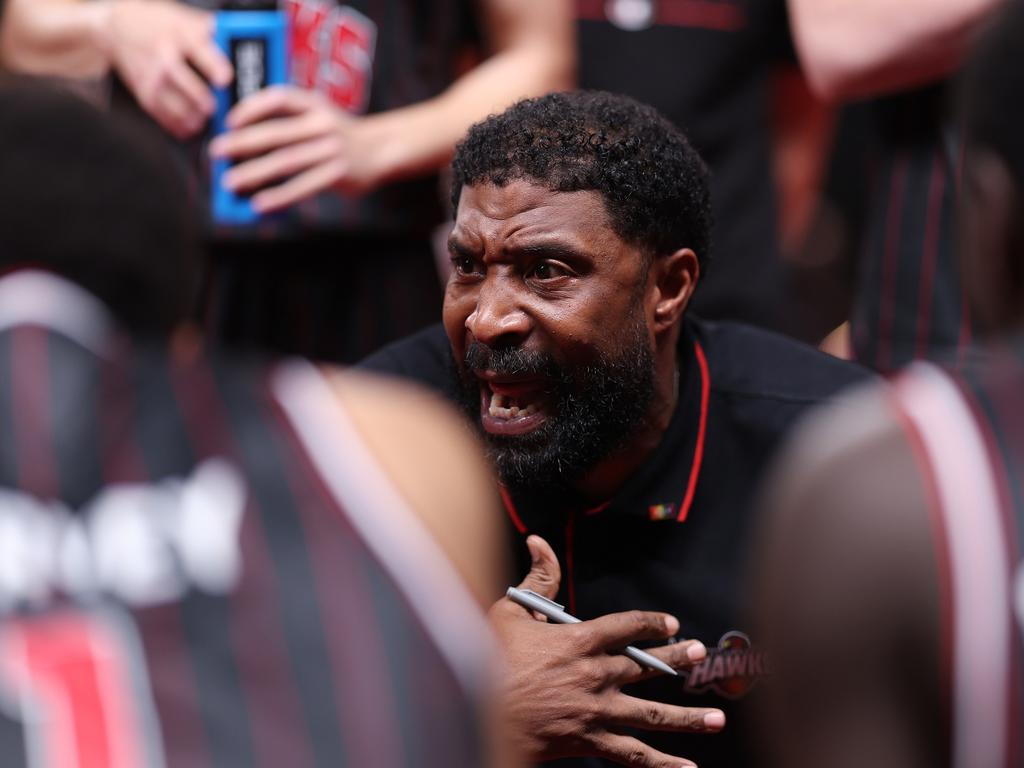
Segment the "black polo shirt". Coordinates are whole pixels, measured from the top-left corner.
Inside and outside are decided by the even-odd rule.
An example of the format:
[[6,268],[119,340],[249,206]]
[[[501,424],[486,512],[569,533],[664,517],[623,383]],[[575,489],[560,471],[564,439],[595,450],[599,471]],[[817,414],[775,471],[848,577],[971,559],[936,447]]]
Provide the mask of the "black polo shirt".
[[[729,721],[726,732],[715,737],[646,733],[641,738],[663,751],[692,759],[703,767],[757,766],[759,761],[746,744],[745,709],[769,665],[745,631],[743,583],[752,519],[752,500],[763,470],[785,433],[803,411],[870,375],[864,370],[777,335],[739,324],[706,322],[688,318],[680,342],[680,388],[677,408],[663,439],[650,458],[609,501],[595,507],[572,498],[543,499],[503,496],[514,534],[518,571],[525,575],[530,560],[523,542],[529,532],[545,536],[559,556],[563,574],[559,600],[582,619],[633,609],[668,611],[680,619],[681,636],[701,639],[711,651],[707,661],[677,679],[660,678],[631,689],[630,693],[680,704],[722,707]],[[450,351],[442,328],[437,326],[386,348],[363,363],[368,368],[411,378],[450,395]],[[558,765],[601,765],[597,760],[571,759]]]

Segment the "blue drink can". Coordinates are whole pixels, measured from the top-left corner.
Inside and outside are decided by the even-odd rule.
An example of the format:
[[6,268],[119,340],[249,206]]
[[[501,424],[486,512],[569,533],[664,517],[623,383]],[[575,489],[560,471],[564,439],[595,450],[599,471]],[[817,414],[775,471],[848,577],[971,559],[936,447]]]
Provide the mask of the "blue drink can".
[[[287,15],[281,11],[221,11],[216,14],[215,41],[232,63],[235,73],[234,81],[228,87],[215,90],[216,110],[213,120],[213,134],[218,135],[225,131],[226,114],[241,100],[270,85],[286,84],[289,80],[289,40]],[[211,201],[213,217],[218,224],[241,225],[257,222],[261,216],[252,207],[247,197],[237,195],[223,186],[222,179],[232,163],[228,159],[218,158],[213,161],[211,176]]]

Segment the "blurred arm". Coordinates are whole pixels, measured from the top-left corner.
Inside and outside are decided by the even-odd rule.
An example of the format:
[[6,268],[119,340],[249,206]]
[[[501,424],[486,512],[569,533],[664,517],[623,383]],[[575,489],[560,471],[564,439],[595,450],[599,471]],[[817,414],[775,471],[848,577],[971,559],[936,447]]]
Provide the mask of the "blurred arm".
[[488,607],[508,582],[500,526],[502,521],[496,487],[485,464],[482,451],[452,409],[433,394],[394,380],[355,372],[331,373],[332,386],[371,452],[413,510],[418,515],[474,594],[482,610]]
[[[482,451],[458,416],[436,396],[398,381],[350,371],[327,374],[336,398],[341,401],[369,451],[463,579],[482,613],[508,583],[496,486],[483,459]],[[507,727],[506,705],[497,692],[496,678],[480,692],[485,724],[486,764],[489,768],[518,768],[522,764]]]
[[109,23],[109,3],[80,0],[6,0],[6,8],[0,31],[0,61],[12,70],[36,74],[80,78],[99,77],[109,72],[111,64],[108,50],[104,42],[104,31]]
[[842,0],[788,0],[790,17],[796,44],[804,71],[816,92],[824,98],[848,100],[913,87],[944,77],[959,64],[978,26],[1001,0]]
[[523,98],[573,87],[575,75],[575,30],[570,3],[565,0],[482,0],[481,5],[486,40],[493,54],[459,79],[438,97],[415,105],[366,118],[373,125],[387,148],[382,152],[382,181],[408,176],[441,167],[450,160],[455,145],[471,124]]
[[115,71],[129,88],[140,105],[169,132],[182,139],[197,134],[214,110],[214,100],[209,84],[228,85],[233,75],[230,63],[213,42],[214,19],[211,14],[166,0],[10,0],[0,33],[0,62],[15,71],[77,79],[94,79]]

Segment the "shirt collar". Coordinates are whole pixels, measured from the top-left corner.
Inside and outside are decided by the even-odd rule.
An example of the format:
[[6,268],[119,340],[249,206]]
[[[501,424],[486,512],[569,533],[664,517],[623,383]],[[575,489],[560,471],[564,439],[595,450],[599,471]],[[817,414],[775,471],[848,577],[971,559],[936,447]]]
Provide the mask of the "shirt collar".
[[103,354],[114,325],[111,315],[101,302],[79,286],[52,273],[34,269],[20,269],[0,277],[0,333],[19,325],[37,325],[59,332],[97,354]]
[[679,394],[673,415],[662,439],[649,458],[626,482],[614,497],[600,504],[586,506],[567,499],[558,505],[533,503],[501,487],[501,495],[507,514],[518,531],[523,535],[551,524],[552,514],[565,514],[574,511],[587,515],[620,515],[640,517],[647,520],[666,520],[685,521],[692,505],[703,462],[706,437],[711,385],[708,363],[695,325],[687,319],[683,326],[679,347]]

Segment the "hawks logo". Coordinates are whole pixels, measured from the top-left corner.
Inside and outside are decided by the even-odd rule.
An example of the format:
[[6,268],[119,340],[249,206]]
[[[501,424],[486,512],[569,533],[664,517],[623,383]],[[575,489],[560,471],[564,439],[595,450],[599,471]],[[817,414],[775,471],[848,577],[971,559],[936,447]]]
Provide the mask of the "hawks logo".
[[722,696],[731,699],[737,699],[746,695],[759,679],[769,673],[765,653],[754,649],[748,636],[738,631],[731,631],[722,636],[717,648],[710,649],[705,660],[683,673],[685,677],[684,688],[689,693],[701,693],[713,690]]

